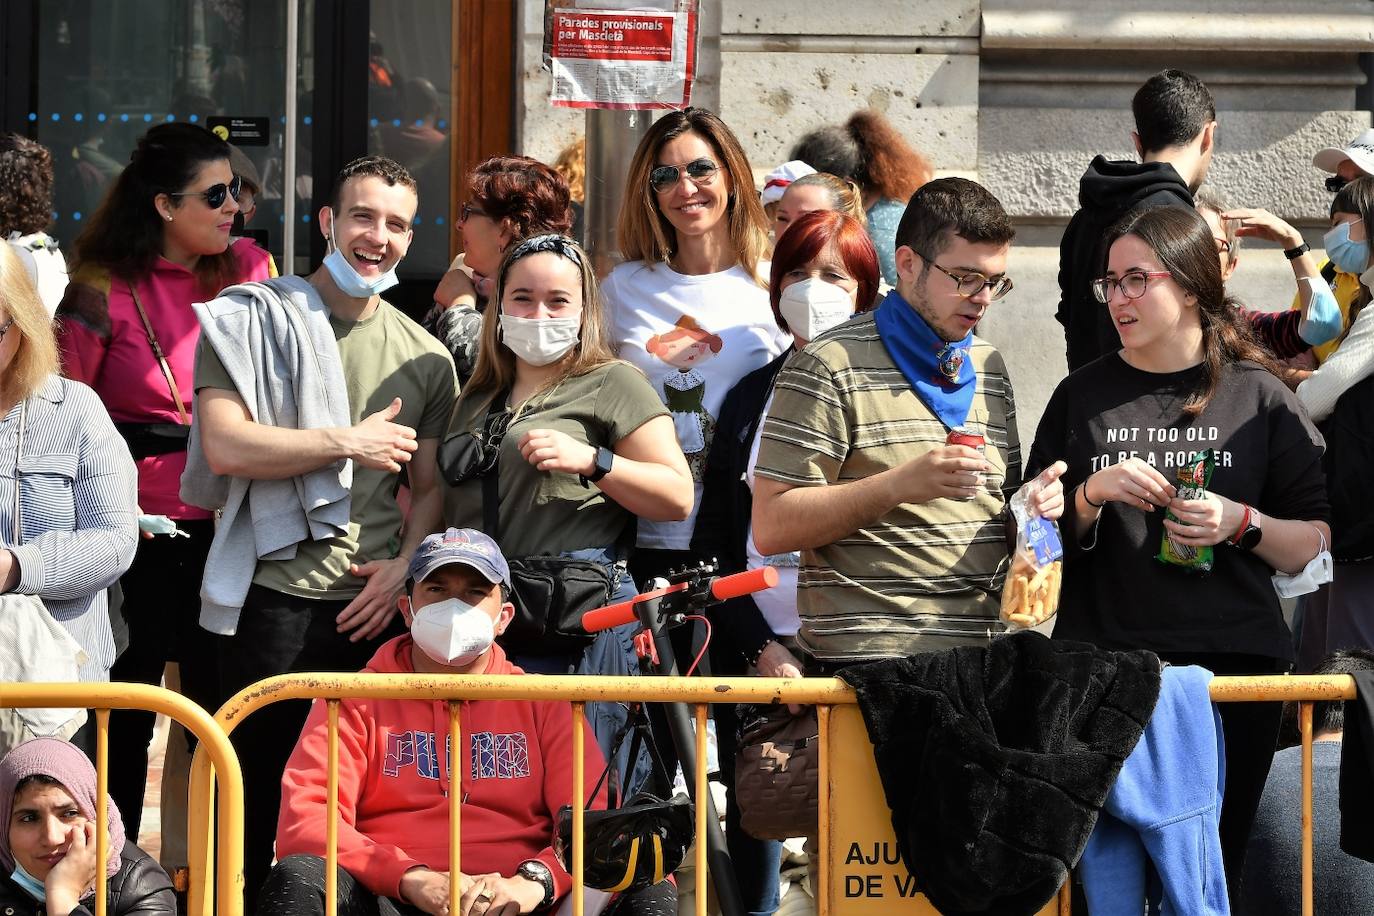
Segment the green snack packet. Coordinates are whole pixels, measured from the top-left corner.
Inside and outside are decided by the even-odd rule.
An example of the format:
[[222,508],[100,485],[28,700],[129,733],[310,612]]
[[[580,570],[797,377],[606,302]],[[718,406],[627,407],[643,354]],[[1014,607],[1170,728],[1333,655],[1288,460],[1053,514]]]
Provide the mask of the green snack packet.
[[[1199,499],[1205,494],[1215,467],[1215,452],[1208,449],[1194,454],[1187,463],[1177,468],[1177,497],[1181,499]],[[1183,567],[1192,571],[1207,572],[1214,567],[1214,546],[1195,547],[1176,543],[1165,529],[1157,559],[1163,562]],[[1172,511],[1167,511],[1166,518],[1179,521]]]

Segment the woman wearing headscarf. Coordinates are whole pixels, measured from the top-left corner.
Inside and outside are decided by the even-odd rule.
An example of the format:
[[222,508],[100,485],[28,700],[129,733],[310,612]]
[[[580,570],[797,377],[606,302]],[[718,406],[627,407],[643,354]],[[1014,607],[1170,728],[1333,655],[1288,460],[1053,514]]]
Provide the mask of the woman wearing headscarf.
[[176,916],[176,899],[168,876],[151,857],[132,842],[127,842],[117,807],[107,798],[108,857],[103,864],[97,861],[97,774],[89,759],[74,744],[55,738],[38,738],[17,746],[0,761],[0,821],[6,828],[0,835],[0,913],[45,912],[51,916],[89,916],[94,910],[96,880],[107,881],[107,913],[113,916]]

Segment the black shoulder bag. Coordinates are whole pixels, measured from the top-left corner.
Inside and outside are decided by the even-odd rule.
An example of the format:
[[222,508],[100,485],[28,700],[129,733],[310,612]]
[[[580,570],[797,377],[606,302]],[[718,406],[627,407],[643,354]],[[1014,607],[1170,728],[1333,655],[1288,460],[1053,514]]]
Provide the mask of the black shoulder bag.
[[[554,555],[506,557],[510,570],[515,616],[499,641],[508,653],[520,655],[561,655],[581,652],[595,638],[581,626],[582,614],[608,604],[612,593],[612,579],[600,563]],[[499,461],[498,457],[481,477],[484,531],[499,543]],[[492,416],[506,400],[505,393],[494,399],[488,411],[485,428],[490,429]],[[500,441],[495,446],[499,454]]]

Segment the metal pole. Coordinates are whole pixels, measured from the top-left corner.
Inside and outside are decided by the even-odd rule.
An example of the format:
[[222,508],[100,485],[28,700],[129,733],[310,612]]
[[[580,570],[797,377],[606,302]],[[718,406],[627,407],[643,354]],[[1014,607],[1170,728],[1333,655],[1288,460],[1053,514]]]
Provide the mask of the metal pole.
[[[706,849],[710,878],[714,883],[721,912],[725,916],[745,916],[739,888],[713,797],[709,791],[702,797],[696,792],[698,767],[707,763],[697,758],[695,734],[686,706],[682,703],[668,702],[663,706],[687,785],[695,803],[706,810]],[[651,633],[659,659],[658,674],[669,677],[679,677],[679,672],[671,640],[660,619],[661,597],[637,603],[635,609],[641,624]],[[706,875],[698,873],[696,877],[696,891],[700,900],[706,893]],[[658,580],[654,587],[666,587],[666,582]]]
[[583,241],[598,277],[604,277],[621,259],[616,238],[616,223],[622,201],[626,192],[625,185],[631,159],[642,137],[646,135],[653,117],[648,111],[587,109],[585,118],[586,158],[584,233]]
[[297,77],[299,37],[298,32],[298,0],[287,0],[285,13],[286,21],[286,50],[284,87],[285,97],[285,130],[283,136],[283,212],[284,216],[282,250],[282,260],[278,271],[284,275],[296,274],[296,268],[294,260],[295,214],[296,149],[297,131]]

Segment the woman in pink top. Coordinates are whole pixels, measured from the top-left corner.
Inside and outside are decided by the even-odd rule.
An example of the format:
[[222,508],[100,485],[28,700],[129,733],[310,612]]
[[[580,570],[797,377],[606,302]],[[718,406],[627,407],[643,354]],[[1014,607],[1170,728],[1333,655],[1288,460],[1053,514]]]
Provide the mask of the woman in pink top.
[[[89,385],[98,393],[137,462],[142,539],[132,567],[121,580],[128,646],[112,667],[111,680],[159,684],[167,660],[179,661],[183,693],[204,705],[218,695],[213,637],[198,626],[199,588],[214,525],[210,513],[182,503],[178,495],[193,399],[193,362],[200,328],[190,304],[210,299],[226,286],[270,277],[269,254],[248,240],[230,238],[240,184],[230,169],[230,147],[207,129],[184,122],[154,126],[141,138],[126,167],[75,244],[72,277],[56,316],[64,374]],[[133,836],[137,838],[147,773],[147,751],[155,718],[149,712],[115,711],[110,720],[111,741],[122,750],[110,760],[110,790]],[[165,516],[188,536],[150,533],[146,516]]]

